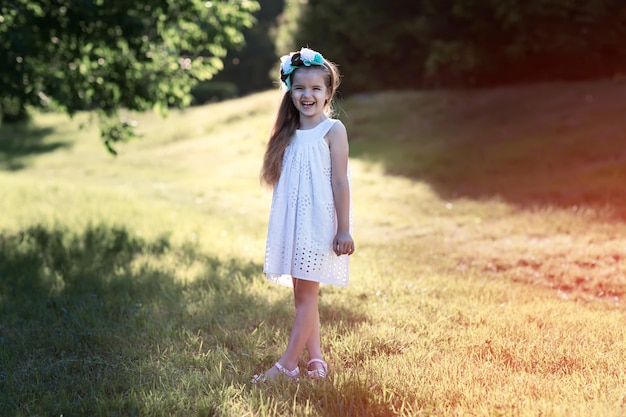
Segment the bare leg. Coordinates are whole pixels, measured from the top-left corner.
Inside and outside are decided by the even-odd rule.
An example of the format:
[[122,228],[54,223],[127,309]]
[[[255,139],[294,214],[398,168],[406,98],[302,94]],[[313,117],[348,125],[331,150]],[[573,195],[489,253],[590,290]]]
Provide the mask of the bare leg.
[[316,316],[315,325],[311,334],[306,344],[307,350],[309,354],[310,358],[317,358],[321,359],[323,358],[321,350],[320,324],[319,319],[319,312]]
[[[315,358],[319,359],[323,359],[323,355],[321,349],[320,323],[319,318],[319,309],[316,309],[315,313],[315,324],[310,336],[306,343],[306,347],[309,354],[309,358],[311,359]],[[321,369],[322,365],[316,362],[309,366],[308,370]],[[294,279],[294,300],[296,300],[295,294],[295,290],[300,280]],[[296,304],[296,309],[298,307]]]
[[[292,370],[296,368],[298,364],[298,360],[306,345],[309,352],[312,356],[313,352],[321,357],[319,326],[318,297],[319,293],[319,283],[305,280],[294,279],[294,298],[296,309],[296,314],[288,346],[278,362],[288,370]],[[269,379],[273,378],[279,371],[274,366],[264,374]]]

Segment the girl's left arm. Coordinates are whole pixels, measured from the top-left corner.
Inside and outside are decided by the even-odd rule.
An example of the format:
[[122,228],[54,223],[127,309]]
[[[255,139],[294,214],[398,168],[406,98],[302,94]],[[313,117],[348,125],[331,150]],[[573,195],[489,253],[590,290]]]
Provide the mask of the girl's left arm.
[[355,245],[350,233],[350,185],[348,179],[348,162],[349,148],[346,127],[339,121],[334,124],[327,134],[331,157],[331,169],[332,174],[331,179],[335,208],[337,215],[337,232],[333,242],[333,249],[338,256],[345,254],[351,255],[355,249]]

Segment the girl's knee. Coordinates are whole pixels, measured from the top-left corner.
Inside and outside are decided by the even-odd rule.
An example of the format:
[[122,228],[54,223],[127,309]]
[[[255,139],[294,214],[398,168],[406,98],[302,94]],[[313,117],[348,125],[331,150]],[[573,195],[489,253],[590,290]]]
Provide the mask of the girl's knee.
[[294,288],[294,295],[296,306],[297,307],[303,303],[310,303],[312,302],[317,303],[318,296],[319,292],[319,283],[317,282],[302,280],[298,280]]

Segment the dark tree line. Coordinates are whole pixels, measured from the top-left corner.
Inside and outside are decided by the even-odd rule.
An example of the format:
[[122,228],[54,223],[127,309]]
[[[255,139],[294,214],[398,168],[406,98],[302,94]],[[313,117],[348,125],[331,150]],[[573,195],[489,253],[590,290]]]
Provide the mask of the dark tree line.
[[339,0],[310,0],[306,3],[295,3],[300,8],[298,22],[291,25],[298,28],[293,45],[309,45],[320,50],[341,65],[342,70],[347,76],[343,88],[344,92],[382,89],[433,86],[474,86],[558,79],[567,80],[612,76],[626,71],[626,48],[622,47],[626,36],[626,3],[622,0],[412,0],[361,0],[354,2]]
[[[0,2],[0,121],[24,120],[27,106],[53,105],[70,113],[84,109],[96,109],[109,118],[121,107],[137,110],[189,105],[193,86],[205,79],[203,98],[232,96],[271,88],[276,78],[279,56],[303,46],[313,47],[338,64],[345,75],[342,93],[388,89],[492,85],[556,79],[570,80],[626,74],[626,2],[622,0],[313,0],[210,0],[147,0],[131,3],[119,0],[11,0]],[[127,125],[107,124],[102,136],[113,141],[127,136]]]

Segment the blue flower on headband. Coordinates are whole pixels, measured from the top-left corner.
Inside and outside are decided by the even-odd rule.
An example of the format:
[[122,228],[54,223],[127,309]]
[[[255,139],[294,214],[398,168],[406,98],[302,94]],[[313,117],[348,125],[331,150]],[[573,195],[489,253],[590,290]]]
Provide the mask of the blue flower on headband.
[[291,87],[291,75],[294,71],[296,69],[301,66],[324,65],[324,58],[320,53],[308,48],[303,48],[297,52],[292,52],[288,55],[281,56],[281,67],[280,71],[281,75],[281,81],[283,84],[283,90],[286,92],[290,91]]

